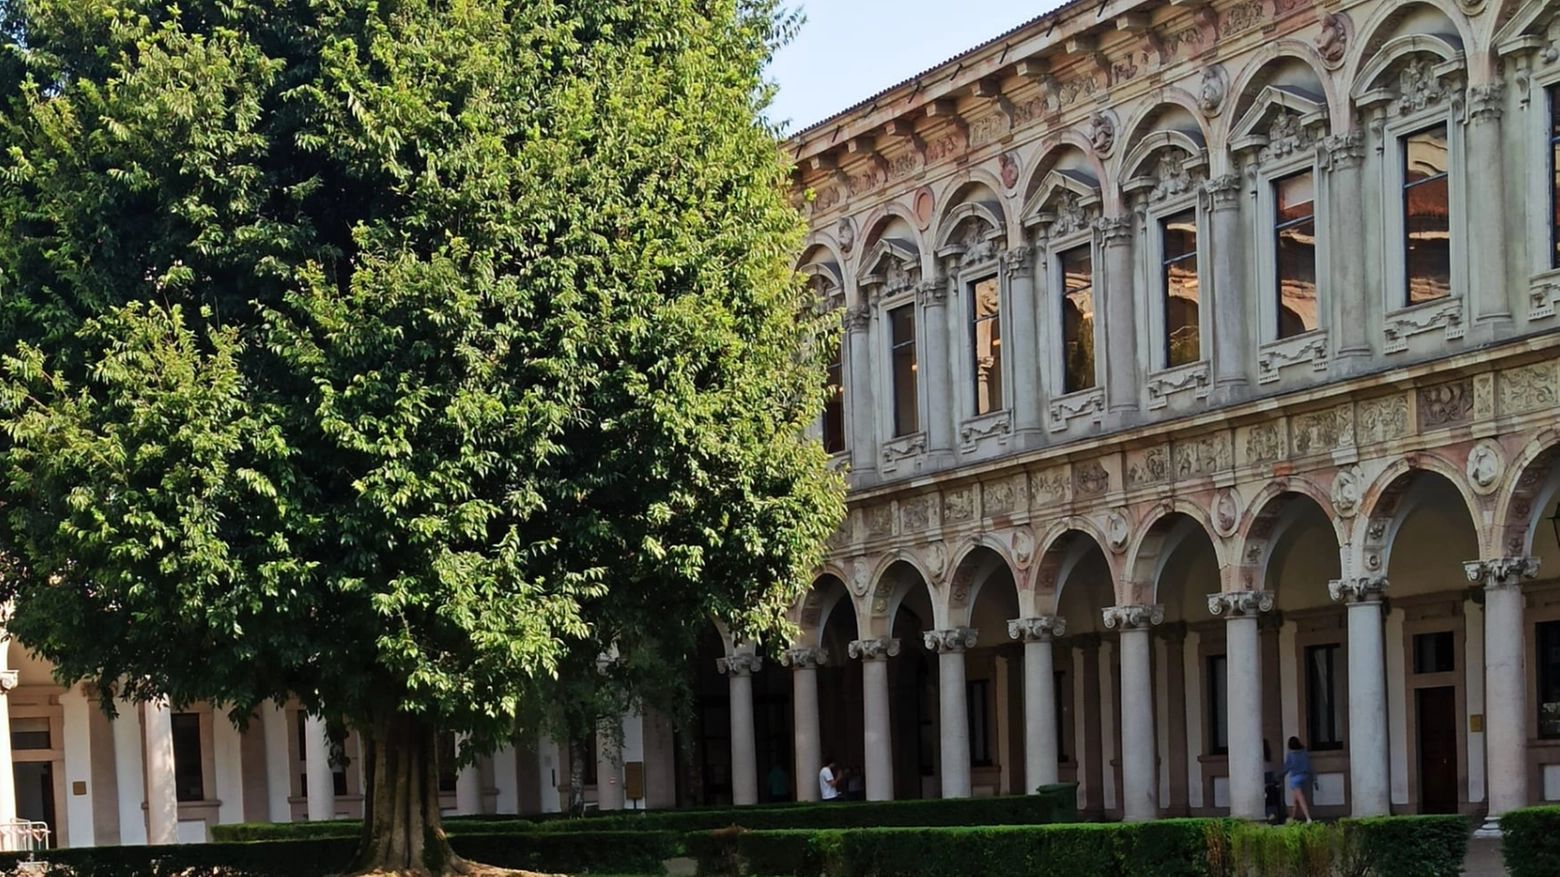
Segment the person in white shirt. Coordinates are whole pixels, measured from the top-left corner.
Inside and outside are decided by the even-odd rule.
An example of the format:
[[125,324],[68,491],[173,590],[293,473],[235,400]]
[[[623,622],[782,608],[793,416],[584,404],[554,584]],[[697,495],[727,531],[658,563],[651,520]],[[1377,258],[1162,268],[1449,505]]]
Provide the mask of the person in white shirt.
[[825,759],[825,765],[819,773],[820,796],[822,801],[833,801],[839,799],[838,778],[837,768],[834,758],[831,756]]

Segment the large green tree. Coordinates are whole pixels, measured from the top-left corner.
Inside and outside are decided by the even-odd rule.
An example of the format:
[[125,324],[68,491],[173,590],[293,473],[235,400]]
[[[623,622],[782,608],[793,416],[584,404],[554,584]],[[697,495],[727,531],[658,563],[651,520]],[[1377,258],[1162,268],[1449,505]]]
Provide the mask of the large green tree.
[[472,753],[500,745],[531,714],[591,716],[599,704],[656,690],[711,615],[749,637],[774,632],[842,513],[841,486],[801,431],[820,406],[825,330],[791,268],[802,230],[774,133],[764,122],[763,65],[790,21],[768,0],[0,0],[0,512],[0,598],[15,601],[9,631],[54,663],[62,681],[91,680],[106,698],[212,700],[241,722],[265,701],[290,697],[365,734],[372,790],[357,870],[463,872],[439,829],[434,736],[439,729],[469,733]]

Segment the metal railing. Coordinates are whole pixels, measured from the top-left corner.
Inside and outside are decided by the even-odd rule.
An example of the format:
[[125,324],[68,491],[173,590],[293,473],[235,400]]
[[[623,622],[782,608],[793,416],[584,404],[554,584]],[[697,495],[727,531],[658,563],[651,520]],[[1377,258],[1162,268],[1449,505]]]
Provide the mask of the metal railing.
[[43,822],[17,819],[6,823],[0,823],[0,850],[8,852],[32,852],[50,849],[50,828]]

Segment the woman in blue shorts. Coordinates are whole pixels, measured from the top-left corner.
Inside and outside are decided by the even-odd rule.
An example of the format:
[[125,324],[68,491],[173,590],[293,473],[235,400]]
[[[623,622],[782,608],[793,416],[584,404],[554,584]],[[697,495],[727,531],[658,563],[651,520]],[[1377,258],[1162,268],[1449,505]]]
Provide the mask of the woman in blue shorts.
[[1312,779],[1312,767],[1308,751],[1297,737],[1291,736],[1288,742],[1289,751],[1284,762],[1285,786],[1291,801],[1293,810],[1303,814],[1307,823],[1312,821],[1306,795],[1306,791]]

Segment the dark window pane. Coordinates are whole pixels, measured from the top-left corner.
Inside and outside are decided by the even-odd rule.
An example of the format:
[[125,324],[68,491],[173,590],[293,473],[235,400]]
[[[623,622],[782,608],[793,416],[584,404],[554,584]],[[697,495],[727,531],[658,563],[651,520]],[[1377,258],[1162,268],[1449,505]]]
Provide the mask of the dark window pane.
[[1070,692],[1067,686],[1067,675],[1061,671],[1055,671],[1053,675],[1054,681],[1054,718],[1056,725],[1056,736],[1058,752],[1058,763],[1067,763],[1068,758],[1066,754],[1067,742],[1069,738],[1066,732],[1067,726],[1067,717],[1070,712],[1066,707],[1071,701]]
[[10,719],[9,726],[11,738],[11,746],[13,750],[50,750],[52,746],[49,719],[44,717],[17,717]]
[[176,799],[181,802],[203,801],[204,795],[200,716],[192,713],[175,713],[171,717]]
[[1550,621],[1538,624],[1536,630],[1538,692],[1537,703],[1538,709],[1539,737],[1549,739],[1560,738],[1560,621]]
[[1340,646],[1335,644],[1308,647],[1305,651],[1308,747],[1312,749],[1340,749],[1343,744],[1342,715],[1340,708],[1342,693],[1342,667],[1339,660]]
[[1276,257],[1279,317],[1278,338],[1285,338],[1317,329],[1316,242],[1313,174],[1306,172],[1278,180],[1274,186],[1275,203]]
[[1451,293],[1450,243],[1447,127],[1441,125],[1403,139],[1404,182],[1405,260],[1407,284],[1407,304],[1411,305],[1444,297]]
[[1194,212],[1185,212],[1162,221],[1164,314],[1165,318],[1165,367],[1173,367],[1196,362],[1201,359],[1199,314],[1199,290],[1196,217]]
[[1216,755],[1228,754],[1227,673],[1227,660],[1225,655],[1216,655],[1207,657],[1207,680],[1209,717],[1209,754]]
[[971,762],[973,766],[986,767],[993,763],[989,721],[990,699],[990,687],[989,680],[975,680],[967,683],[967,701],[968,723]]
[[894,409],[894,436],[899,437],[916,432],[919,427],[918,423],[916,331],[914,305],[905,305],[891,311],[890,316]]
[[831,454],[845,451],[844,420],[844,396],[842,354],[838,349],[827,367],[827,380],[826,395],[822,421],[822,437],[825,450]]
[[1454,672],[1456,668],[1455,639],[1453,632],[1447,631],[1414,635],[1413,641],[1414,674],[1424,674]]
[[992,277],[972,284],[972,304],[975,398],[977,415],[989,413],[1003,409],[1001,348],[1000,298],[998,278]]
[[1064,293],[1062,307],[1064,374],[1064,393],[1072,393],[1094,388],[1096,384],[1092,252],[1089,247],[1080,247],[1061,254],[1059,261]]

